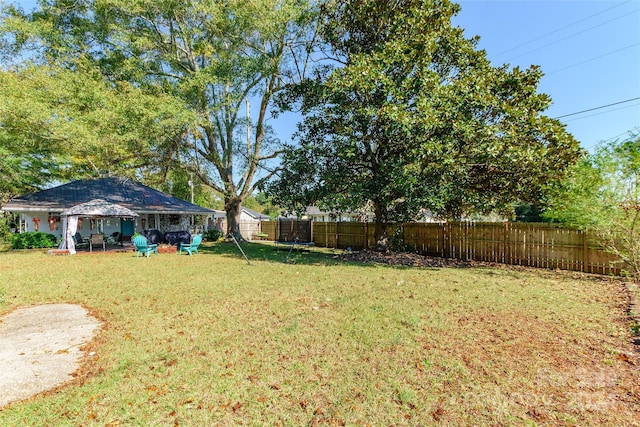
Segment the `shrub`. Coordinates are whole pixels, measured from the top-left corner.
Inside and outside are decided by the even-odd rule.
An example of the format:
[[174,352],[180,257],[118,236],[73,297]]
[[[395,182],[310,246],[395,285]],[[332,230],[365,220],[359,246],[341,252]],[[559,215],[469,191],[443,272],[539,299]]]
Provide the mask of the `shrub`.
[[10,231],[9,225],[6,216],[0,216],[0,251],[4,248],[8,249],[10,245],[12,234]]
[[223,233],[219,230],[214,228],[207,231],[204,235],[205,240],[214,242],[220,239],[223,235]]
[[12,236],[11,245],[13,249],[23,249],[46,248],[57,247],[57,237],[52,234],[41,232],[24,232],[26,233],[15,234]]

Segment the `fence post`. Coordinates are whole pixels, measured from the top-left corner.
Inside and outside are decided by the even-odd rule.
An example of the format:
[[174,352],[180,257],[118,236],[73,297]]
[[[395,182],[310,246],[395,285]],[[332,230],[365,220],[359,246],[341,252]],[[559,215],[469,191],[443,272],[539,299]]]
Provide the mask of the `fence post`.
[[448,221],[443,223],[443,227],[442,228],[443,232],[442,257],[445,258],[449,258],[449,245],[447,244],[448,236],[448,227],[449,223]]
[[509,258],[507,253],[508,247],[508,222],[504,221],[503,224],[503,240],[502,263],[505,264],[509,264],[508,260]]
[[368,250],[368,223],[366,220],[364,223],[364,250]]
[[328,235],[328,223],[325,221],[323,221],[325,229],[325,247],[329,248]]
[[588,259],[588,249],[587,232],[585,229],[582,234],[583,236],[583,254],[582,272],[586,273],[588,269],[587,267]]
[[405,222],[401,223],[402,237],[402,243],[401,247],[403,248],[406,247],[405,227]]

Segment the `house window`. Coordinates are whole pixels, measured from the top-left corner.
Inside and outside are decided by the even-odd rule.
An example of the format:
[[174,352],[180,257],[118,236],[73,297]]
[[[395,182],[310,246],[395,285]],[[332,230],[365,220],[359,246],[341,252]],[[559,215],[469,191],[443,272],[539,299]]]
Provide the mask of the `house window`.
[[172,225],[180,225],[180,215],[169,215],[169,224]]

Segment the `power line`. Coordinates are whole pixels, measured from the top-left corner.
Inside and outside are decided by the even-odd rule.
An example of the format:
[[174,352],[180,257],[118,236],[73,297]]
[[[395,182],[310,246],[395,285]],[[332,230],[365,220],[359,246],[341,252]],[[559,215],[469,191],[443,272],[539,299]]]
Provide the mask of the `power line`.
[[618,7],[630,2],[632,0],[627,0],[627,1],[613,6],[591,15],[552,31],[530,40],[508,49],[495,54],[491,57],[499,56],[505,53],[507,53],[534,42],[553,34],[557,33],[563,30],[571,27],[577,24],[604,13],[610,10]]
[[609,104],[592,108],[560,116],[555,117],[555,119],[558,119],[575,115],[581,114],[583,113],[592,111],[605,108],[612,106],[621,104],[634,101],[640,99],[640,97],[636,97],[629,99]]
[[594,143],[589,146],[585,146],[585,148],[590,149],[596,149],[609,142],[617,140],[621,137],[626,135],[630,135],[633,131],[634,130],[627,130],[615,136],[609,138],[605,140],[601,140]]
[[570,123],[570,122],[584,119],[588,118],[605,114],[609,114],[613,112],[639,107],[640,105],[628,105],[621,107],[617,108],[606,111],[602,111],[591,114],[585,116],[577,117],[572,118],[568,120],[563,120],[564,123]]
[[586,29],[570,35],[558,40],[552,42],[535,49],[530,50],[507,60],[506,63],[526,55],[530,53],[538,51],[576,36],[592,30],[599,27],[627,16],[638,12],[640,10],[635,10],[625,14],[601,23],[597,25],[592,26]]
[[545,77],[561,71],[581,65],[585,63],[593,61],[619,52],[640,45],[640,43],[636,43],[631,45],[597,56],[577,63],[561,68],[545,74]]
[[627,130],[623,132],[606,140],[600,142],[604,142],[604,143],[616,140],[621,137],[626,135],[630,135],[628,134],[633,131],[629,130]]

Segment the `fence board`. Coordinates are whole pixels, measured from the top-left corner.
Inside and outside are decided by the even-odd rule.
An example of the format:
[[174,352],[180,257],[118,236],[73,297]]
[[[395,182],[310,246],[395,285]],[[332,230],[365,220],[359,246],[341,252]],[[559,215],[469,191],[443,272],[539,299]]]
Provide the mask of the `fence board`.
[[267,235],[268,236],[264,239],[271,240],[276,240],[276,236],[278,235],[278,222],[272,221],[262,221],[260,224],[261,228],[261,232]]
[[416,252],[424,255],[431,256],[444,257],[444,229],[441,224],[425,224],[414,223],[410,224],[404,224],[404,243]]
[[337,234],[339,237],[336,247],[344,249],[351,248],[354,250],[361,250],[368,246],[366,243],[367,237],[365,233],[365,224],[357,222],[344,222],[338,223]]

